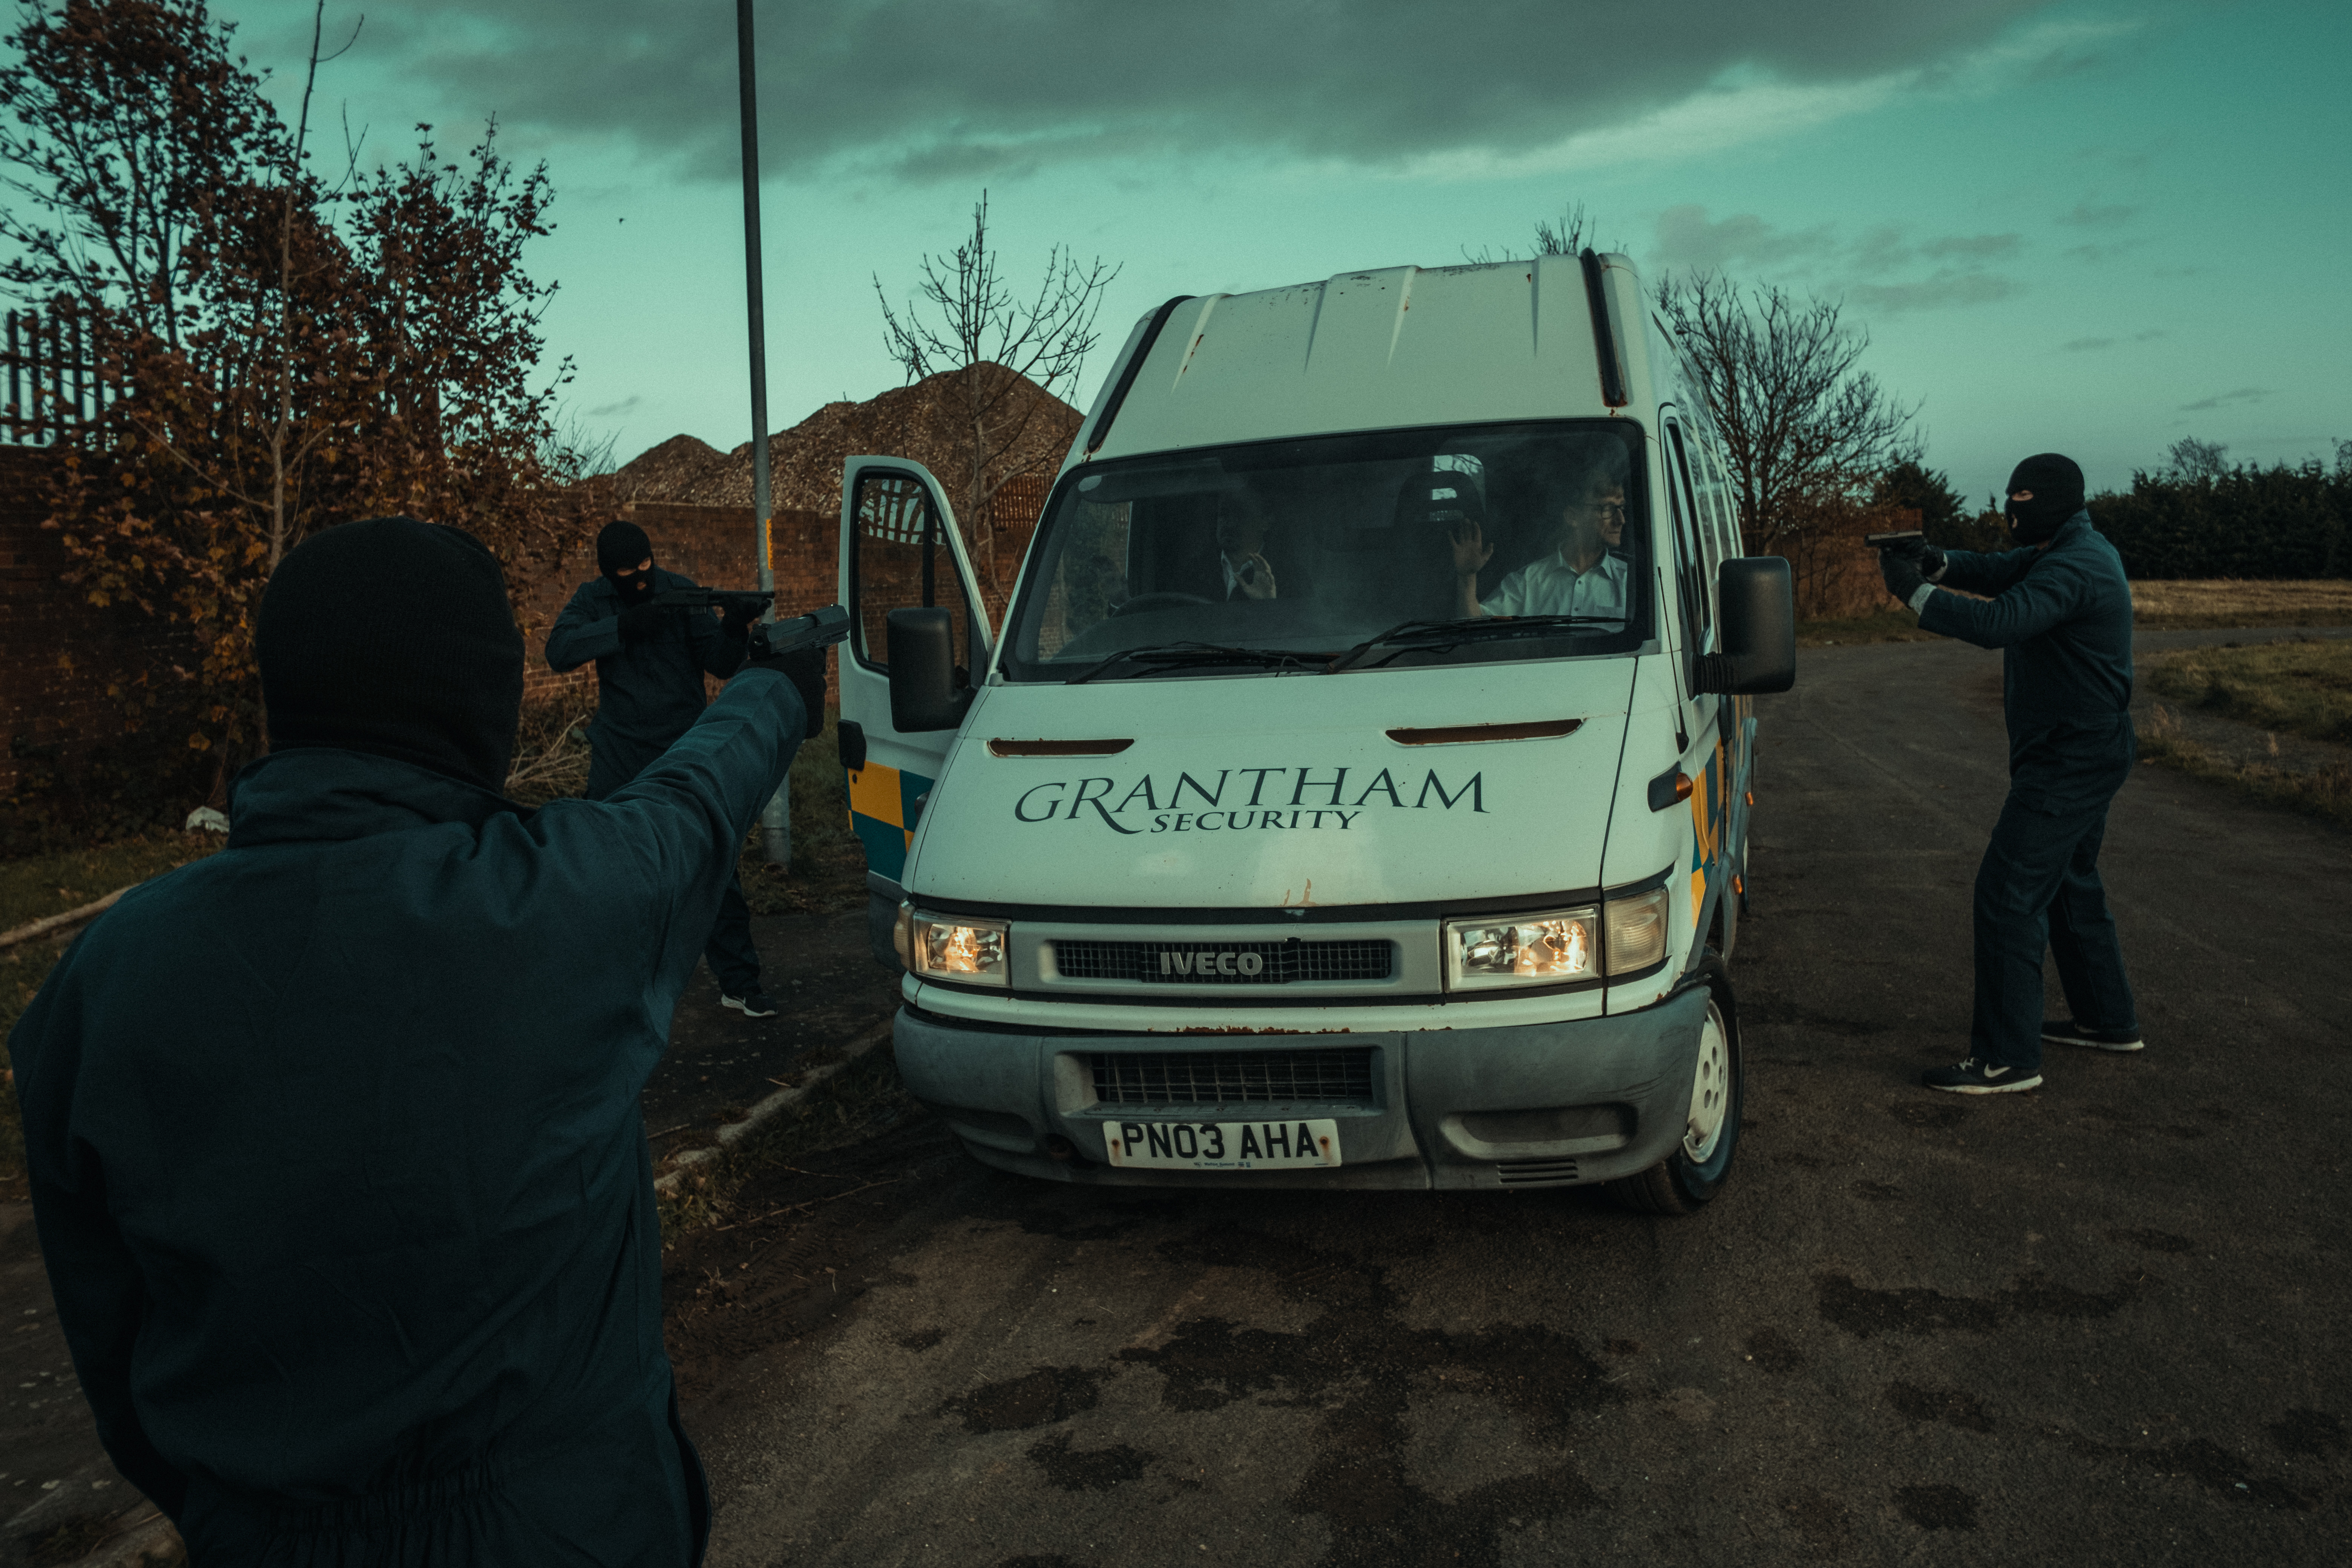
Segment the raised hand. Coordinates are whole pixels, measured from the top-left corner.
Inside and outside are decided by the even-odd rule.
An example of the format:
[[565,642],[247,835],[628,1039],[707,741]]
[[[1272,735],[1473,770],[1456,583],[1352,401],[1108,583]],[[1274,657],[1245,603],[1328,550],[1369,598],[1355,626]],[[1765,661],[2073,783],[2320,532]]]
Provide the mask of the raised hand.
[[1490,560],[1494,552],[1494,546],[1484,543],[1480,525],[1475,518],[1465,517],[1458,520],[1448,531],[1456,579],[1474,577]]

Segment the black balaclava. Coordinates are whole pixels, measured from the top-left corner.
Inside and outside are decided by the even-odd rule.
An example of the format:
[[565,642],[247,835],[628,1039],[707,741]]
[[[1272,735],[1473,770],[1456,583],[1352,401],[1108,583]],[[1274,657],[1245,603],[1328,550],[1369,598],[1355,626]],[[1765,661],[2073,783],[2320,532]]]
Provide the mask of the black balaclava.
[[303,542],[282,562],[264,593],[257,626],[257,651],[273,748],[336,747],[397,758],[496,792],[502,790],[515,743],[523,680],[524,650],[497,559],[469,532],[391,516],[331,527]]
[[2024,502],[2008,501],[2003,509],[2017,542],[2031,545],[2044,542],[2084,506],[2084,480],[2081,469],[2072,459],[2053,452],[2032,456],[2018,464],[2008,482],[2006,494],[2031,490],[2033,499]]
[[[627,604],[640,602],[653,593],[652,571],[635,571],[641,562],[650,561],[652,553],[649,539],[641,528],[632,522],[614,521],[601,531],[595,542],[599,569]],[[631,573],[626,576],[615,575],[624,571]]]

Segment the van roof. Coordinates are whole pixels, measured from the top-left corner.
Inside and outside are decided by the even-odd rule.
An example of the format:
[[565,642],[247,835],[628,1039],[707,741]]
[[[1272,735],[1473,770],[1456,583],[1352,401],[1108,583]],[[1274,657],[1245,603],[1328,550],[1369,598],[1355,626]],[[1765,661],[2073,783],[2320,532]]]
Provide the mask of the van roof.
[[[1341,273],[1323,281],[1237,295],[1210,295],[1178,304],[1150,347],[1094,458],[1344,431],[1544,417],[1605,416],[1592,316],[1582,268],[1577,257],[1548,256],[1528,261]],[[1638,294],[1626,257],[1601,258],[1620,299],[1613,321],[1638,325]],[[1620,358],[1640,352],[1616,325]],[[1088,424],[1105,413],[1108,389]],[[1090,430],[1072,450],[1076,460]]]

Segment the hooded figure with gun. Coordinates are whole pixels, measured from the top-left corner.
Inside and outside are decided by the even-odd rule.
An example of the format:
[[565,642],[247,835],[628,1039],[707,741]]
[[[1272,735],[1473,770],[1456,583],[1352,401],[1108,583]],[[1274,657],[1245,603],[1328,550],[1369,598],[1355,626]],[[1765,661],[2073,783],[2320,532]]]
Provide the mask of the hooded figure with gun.
[[[656,567],[649,537],[636,524],[617,520],[602,530],[595,543],[601,576],[578,587],[549,634],[544,657],[559,674],[595,661],[599,691],[598,710],[590,729],[591,762],[586,797],[601,801],[631,781],[695,723],[706,706],[704,674],[724,679],[742,662],[748,631],[764,606],[759,595],[708,595],[684,575]],[[752,1018],[773,1016],[778,1008],[761,985],[761,965],[739,877],[730,873],[705,946],[705,958],[719,988],[722,1005]],[[713,618],[705,605],[713,596],[724,601],[724,619]]]
[[[1924,1075],[1927,1088],[1977,1095],[2033,1089],[2041,1083],[2044,1044],[2059,1043],[2121,1052],[2143,1047],[2135,1003],[2097,865],[2108,806],[2136,761],[2136,737],[2128,712],[2133,680],[2131,595],[2117,551],[2092,525],[2080,467],[2060,454],[2039,454],[2020,463],[2010,479],[2005,515],[2021,549],[1990,554],[1937,549],[1917,533],[1893,538],[1880,554],[1886,588],[1915,612],[1923,629],[2004,652],[2004,705],[2010,745],[2010,791],[1978,873],[1974,897],[1975,987],[1969,1057]],[[2044,947],[2054,956],[2071,1019],[2042,1019]]]
[[289,553],[260,601],[256,644],[271,751],[234,780],[224,849],[129,892],[61,958],[10,1037],[32,1203],[59,1320],[103,1444],[119,1470],[179,1525],[194,1565],[689,1564],[700,1560],[710,1516],[700,1464],[680,1425],[662,1329],[661,1236],[640,1101],[746,832],[823,713],[824,649],[760,636],[741,670],[672,745],[604,798],[526,808],[501,795],[517,731],[525,653],[496,559],[463,530],[390,517],[329,527]]

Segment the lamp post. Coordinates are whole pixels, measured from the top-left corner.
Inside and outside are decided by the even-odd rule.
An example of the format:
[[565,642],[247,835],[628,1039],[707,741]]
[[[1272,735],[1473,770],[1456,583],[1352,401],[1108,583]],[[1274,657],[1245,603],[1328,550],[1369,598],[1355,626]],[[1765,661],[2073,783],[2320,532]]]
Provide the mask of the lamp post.
[[[754,46],[752,0],[737,0],[740,95],[751,403],[752,421],[753,506],[759,589],[772,594],[775,585],[770,533],[771,480],[765,366],[757,121],[757,78]],[[788,774],[761,812],[763,855],[772,865],[789,866],[792,852]],[[776,611],[772,599],[764,615],[772,621]]]

